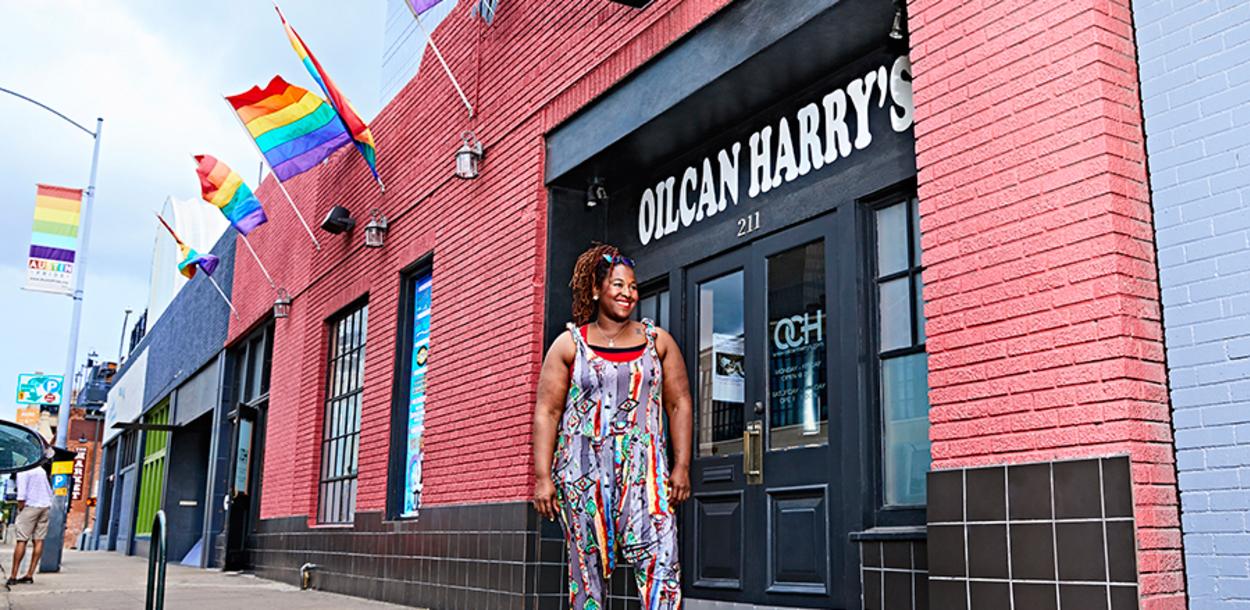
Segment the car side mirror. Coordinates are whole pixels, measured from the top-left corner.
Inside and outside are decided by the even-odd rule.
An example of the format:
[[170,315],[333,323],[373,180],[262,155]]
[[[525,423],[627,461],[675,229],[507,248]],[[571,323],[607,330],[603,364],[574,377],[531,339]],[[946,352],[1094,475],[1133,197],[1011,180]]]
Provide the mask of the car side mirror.
[[25,426],[6,420],[0,420],[0,476],[35,468],[41,466],[52,458],[54,451],[39,433]]

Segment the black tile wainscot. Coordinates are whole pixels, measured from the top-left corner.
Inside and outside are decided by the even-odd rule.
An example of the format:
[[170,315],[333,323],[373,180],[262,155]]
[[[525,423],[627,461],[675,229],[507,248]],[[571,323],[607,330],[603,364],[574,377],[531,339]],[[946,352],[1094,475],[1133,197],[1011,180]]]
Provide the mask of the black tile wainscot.
[[[916,528],[878,528],[854,535],[852,539],[859,544],[861,561],[861,580],[864,610],[928,610],[930,606],[926,543],[924,527]],[[942,608],[936,605],[931,608]]]
[[[296,585],[300,584],[300,567],[311,562],[312,588],[435,610],[559,610],[567,608],[565,553],[562,534],[557,523],[541,521],[527,503],[497,504],[423,508],[417,520],[384,521],[382,513],[358,513],[351,527],[309,527],[304,517],[261,520],[255,533],[249,537],[249,550],[256,575]],[[638,604],[624,596],[636,595],[631,573],[621,568],[611,581],[613,596],[605,610],[635,610]]]
[[933,609],[952,610],[1127,610],[1137,608],[1137,580],[1130,462],[1126,456],[936,471],[928,474],[928,536],[929,596]]

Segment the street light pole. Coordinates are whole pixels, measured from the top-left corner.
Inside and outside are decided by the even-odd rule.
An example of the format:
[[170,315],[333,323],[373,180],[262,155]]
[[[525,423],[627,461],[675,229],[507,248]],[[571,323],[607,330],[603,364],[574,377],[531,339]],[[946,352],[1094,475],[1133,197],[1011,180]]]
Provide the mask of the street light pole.
[[[91,218],[94,207],[95,185],[97,174],[103,119],[97,118],[96,129],[93,134],[94,144],[89,179],[80,226],[80,238],[79,250],[75,258],[73,304],[66,364],[66,379],[71,379],[76,362],[76,352],[78,345],[87,256],[91,227]],[[61,447],[66,446],[70,415],[69,400],[69,393],[63,392],[62,405],[58,412],[58,424],[55,445]]]
[[[80,243],[75,259],[73,301],[73,306],[64,380],[71,384],[71,391],[67,391],[63,382],[62,386],[62,403],[59,407],[56,439],[54,445],[65,448],[68,433],[71,404],[70,397],[75,370],[81,316],[87,253],[90,235],[103,120],[98,117],[94,132],[40,101],[0,86],[0,93],[5,93],[35,105],[53,114],[91,136],[94,141],[89,180],[84,202],[85,210],[80,212]],[[49,515],[49,534],[45,542],[45,550],[39,565],[41,572],[57,572],[60,567],[68,505],[68,492],[64,495],[53,495],[53,508]]]
[[118,356],[116,362],[119,369],[123,361],[123,353],[128,319],[133,310],[126,308],[121,333],[119,340]]

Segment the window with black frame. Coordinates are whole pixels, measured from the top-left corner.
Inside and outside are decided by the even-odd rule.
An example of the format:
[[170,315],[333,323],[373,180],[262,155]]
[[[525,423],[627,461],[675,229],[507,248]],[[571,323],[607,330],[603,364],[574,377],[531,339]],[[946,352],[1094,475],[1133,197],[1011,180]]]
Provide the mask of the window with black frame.
[[272,352],[273,326],[268,326],[262,330],[255,332],[252,337],[244,341],[234,352],[236,393],[238,404],[252,406],[266,398],[269,392]]
[[899,507],[921,506],[926,503],[926,475],[930,466],[927,365],[923,308],[918,201],[913,197],[877,207],[874,211],[879,394],[881,409],[881,460],[883,487],[882,501],[886,506]]
[[646,286],[640,289],[638,303],[634,313],[634,319],[640,321],[645,318],[652,320],[659,327],[668,330],[670,299],[670,293],[666,284]]
[[349,523],[354,519],[357,491],[357,463],[367,324],[367,304],[362,303],[331,319],[328,356],[327,390],[323,426],[317,521],[321,523]]
[[253,473],[258,447],[254,447],[253,430],[259,417],[258,412],[264,409],[269,395],[273,347],[274,326],[269,323],[239,343],[230,353],[233,364],[233,378],[235,401],[233,415],[237,428],[234,445],[233,474],[230,487],[232,495],[257,493],[258,487],[252,485],[251,478],[253,474],[259,477],[259,470]]
[[138,432],[134,430],[129,430],[121,433],[121,439],[119,443],[120,459],[118,466],[119,470],[124,469],[134,464],[137,458],[137,454]]

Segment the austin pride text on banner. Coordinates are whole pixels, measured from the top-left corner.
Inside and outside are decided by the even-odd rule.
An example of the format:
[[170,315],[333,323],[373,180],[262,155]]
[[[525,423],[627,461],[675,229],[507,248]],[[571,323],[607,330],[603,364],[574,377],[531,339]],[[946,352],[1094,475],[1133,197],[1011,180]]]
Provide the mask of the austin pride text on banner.
[[61,294],[73,294],[72,282],[83,190],[39,184],[37,189],[31,245],[29,253],[26,289]]
[[405,484],[403,496],[403,516],[410,517],[418,514],[423,486],[422,478],[423,439],[426,396],[426,376],[429,354],[430,322],[432,275],[424,274],[414,279],[413,302],[413,325],[407,439],[407,452],[405,464]]

